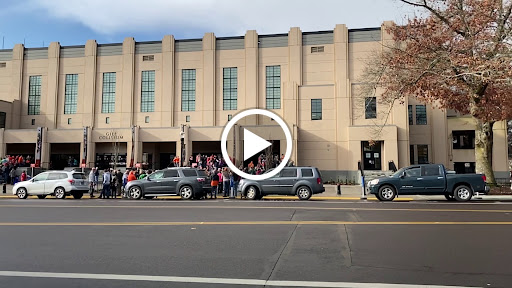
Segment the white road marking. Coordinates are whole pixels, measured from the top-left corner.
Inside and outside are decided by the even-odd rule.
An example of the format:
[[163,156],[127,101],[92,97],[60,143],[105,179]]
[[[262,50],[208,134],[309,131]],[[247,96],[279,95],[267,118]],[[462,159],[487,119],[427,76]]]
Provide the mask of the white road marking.
[[71,279],[113,280],[136,281],[165,282],[194,283],[215,284],[241,285],[264,286],[297,287],[348,288],[470,288],[459,286],[444,286],[426,285],[404,284],[365,283],[337,282],[290,281],[263,280],[255,279],[212,278],[194,277],[162,276],[136,275],[102,274],[78,273],[62,273],[40,272],[8,271],[0,271],[0,276],[14,277],[48,278]]

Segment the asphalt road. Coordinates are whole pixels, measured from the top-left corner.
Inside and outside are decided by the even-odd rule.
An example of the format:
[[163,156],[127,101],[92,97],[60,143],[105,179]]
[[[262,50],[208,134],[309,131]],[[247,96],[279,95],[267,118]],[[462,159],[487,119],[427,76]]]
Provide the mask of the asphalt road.
[[427,285],[477,287],[512,287],[512,204],[428,202],[392,203],[313,201],[306,202],[217,200],[205,201],[183,201],[63,200],[2,199],[0,205],[0,287],[252,287],[428,287],[407,285]]

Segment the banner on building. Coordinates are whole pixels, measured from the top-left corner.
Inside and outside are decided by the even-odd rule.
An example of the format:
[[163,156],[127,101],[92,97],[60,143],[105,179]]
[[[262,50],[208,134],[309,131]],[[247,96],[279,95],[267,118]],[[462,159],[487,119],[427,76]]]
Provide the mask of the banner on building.
[[131,128],[132,140],[131,153],[130,166],[128,167],[134,167],[134,159],[135,137],[136,126],[132,126]]
[[35,153],[35,161],[36,167],[41,167],[42,148],[43,132],[43,127],[38,127],[37,130],[37,139]]
[[86,125],[83,130],[83,152],[82,165],[86,165],[87,163],[87,151],[88,133],[88,128]]

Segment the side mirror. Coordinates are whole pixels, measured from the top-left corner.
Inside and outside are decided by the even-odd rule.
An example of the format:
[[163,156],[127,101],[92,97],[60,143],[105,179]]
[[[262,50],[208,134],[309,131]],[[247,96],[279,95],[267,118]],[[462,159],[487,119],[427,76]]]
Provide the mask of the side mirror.
[[401,180],[402,179],[406,176],[405,170],[400,176]]
[[36,180],[34,178],[29,181],[31,182],[35,182]]

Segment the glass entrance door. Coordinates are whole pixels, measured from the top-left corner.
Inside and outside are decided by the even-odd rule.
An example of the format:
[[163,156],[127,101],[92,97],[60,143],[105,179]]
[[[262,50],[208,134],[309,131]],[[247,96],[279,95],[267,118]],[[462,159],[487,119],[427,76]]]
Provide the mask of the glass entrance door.
[[361,143],[362,147],[363,170],[382,170],[381,159],[381,150],[382,142],[378,141],[379,142],[375,142],[370,145],[369,141],[364,141]]

